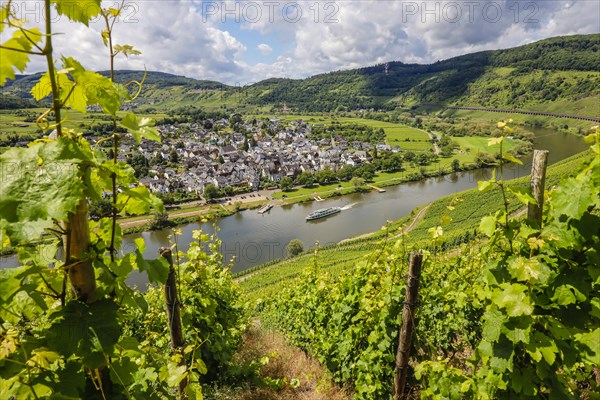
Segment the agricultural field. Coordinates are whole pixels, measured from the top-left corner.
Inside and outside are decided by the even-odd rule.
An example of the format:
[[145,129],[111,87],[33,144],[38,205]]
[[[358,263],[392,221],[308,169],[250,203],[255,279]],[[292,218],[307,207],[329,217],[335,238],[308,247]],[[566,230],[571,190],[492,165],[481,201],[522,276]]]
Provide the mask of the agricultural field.
[[355,123],[365,125],[376,129],[383,128],[386,134],[387,141],[402,141],[409,139],[412,141],[428,141],[429,138],[426,132],[420,129],[400,124],[382,121],[368,119],[340,117],[340,118],[335,119],[341,123]]
[[[429,138],[426,132],[420,129],[400,124],[370,119],[343,117],[334,117],[318,115],[304,115],[298,114],[296,115],[277,115],[277,117],[283,121],[289,122],[299,120],[304,120],[311,124],[319,124],[330,125],[334,122],[342,124],[357,124],[377,129],[382,128],[386,135],[386,140],[388,144],[404,147],[408,145],[412,146],[411,150],[425,151],[432,148]],[[259,118],[268,118],[273,115],[261,114],[254,117]]]
[[[475,154],[478,152],[485,152],[494,154],[500,152],[500,144],[488,145],[489,137],[452,137],[452,141],[457,143],[462,151],[469,153]],[[502,145],[503,152],[507,152],[513,149],[517,144],[522,143],[522,140],[516,139],[504,138]]]
[[10,134],[15,134],[19,136],[27,134],[28,135],[34,135],[38,129],[34,120],[46,110],[42,109],[25,109],[23,110],[0,110],[0,137]]
[[[444,110],[443,115],[457,118],[466,119],[474,123],[483,125],[494,126],[498,120],[509,118],[513,119],[516,124],[523,125],[526,131],[527,126],[543,126],[552,129],[564,129],[577,134],[581,131],[587,131],[596,124],[590,121],[554,117],[529,115],[513,113],[505,115],[501,113],[479,110]],[[551,103],[528,106],[527,110],[554,113],[581,115],[598,116],[598,110],[600,110],[600,99],[596,98],[586,98],[570,101],[559,101]]]
[[[47,110],[43,108],[31,108],[33,109],[9,110],[0,110],[0,139],[6,136],[15,134],[19,136],[24,135],[35,135],[38,130],[35,120]],[[93,126],[109,122],[105,114],[93,112],[85,113],[74,110],[69,110],[63,117],[65,126],[74,129]],[[150,117],[154,119],[161,119],[168,115],[164,113],[154,113],[150,114],[138,113],[140,117]],[[117,114],[120,118],[128,112],[122,111]]]

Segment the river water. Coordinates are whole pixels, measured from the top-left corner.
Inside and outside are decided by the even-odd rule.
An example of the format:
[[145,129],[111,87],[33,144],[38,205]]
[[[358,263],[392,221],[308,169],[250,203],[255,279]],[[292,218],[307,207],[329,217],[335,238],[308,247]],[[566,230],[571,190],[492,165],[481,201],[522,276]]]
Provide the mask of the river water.
[[[389,220],[396,220],[408,214],[413,209],[447,195],[476,187],[479,180],[490,179],[490,170],[474,170],[388,187],[384,193],[377,192],[357,193],[336,198],[273,208],[265,214],[259,214],[254,210],[248,210],[217,220],[218,236],[222,241],[221,250],[227,261],[234,258],[232,271],[237,272],[273,259],[286,257],[285,248],[290,240],[297,238],[309,247],[318,242],[323,245],[380,229]],[[554,163],[586,149],[588,145],[580,137],[547,129],[529,129],[536,135],[533,148],[550,150],[549,163]],[[129,252],[135,250],[134,239],[144,237],[146,245],[145,258],[157,258],[160,247],[169,246],[169,229],[128,235],[124,237],[122,251]],[[180,227],[182,234],[178,239],[179,249],[186,250],[192,238],[192,231],[201,229],[206,233],[215,233],[215,227],[206,223],[191,223]],[[317,208],[340,206],[344,211],[331,217],[309,222],[305,222],[306,215]],[[505,179],[511,179],[529,174],[531,166],[531,155],[523,159],[523,165],[508,166],[505,172]],[[147,280],[144,274],[134,271],[128,282],[142,287]],[[0,268],[5,268],[17,265],[16,256],[2,257]]]

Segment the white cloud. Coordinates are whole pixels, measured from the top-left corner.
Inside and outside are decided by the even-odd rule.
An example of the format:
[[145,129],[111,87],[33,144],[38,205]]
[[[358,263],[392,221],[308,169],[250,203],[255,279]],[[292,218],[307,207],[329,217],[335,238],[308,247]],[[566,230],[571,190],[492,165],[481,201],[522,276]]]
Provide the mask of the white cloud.
[[[155,70],[194,77],[200,79],[213,79],[227,81],[237,78],[242,74],[240,61],[247,47],[227,31],[216,28],[211,22],[204,20],[194,2],[182,0],[164,1],[127,3],[132,5],[123,12],[124,17],[117,21],[114,28],[114,42],[118,44],[128,44],[141,51],[141,55],[128,58],[118,57],[115,64],[116,69],[140,69]],[[108,50],[104,47],[100,34],[104,27],[100,20],[91,22],[89,28],[69,21],[64,17],[56,18],[57,22],[54,27],[55,33],[62,33],[55,36],[53,40],[56,59],[62,55],[71,56],[81,61],[87,69],[104,70],[109,69]],[[28,68],[28,72],[44,70],[45,65],[43,57],[34,57]],[[114,6],[114,3],[107,3],[102,6]],[[38,19],[40,26],[44,22]],[[32,4],[41,2],[28,2]],[[36,20],[30,15],[31,20]]]
[[[235,10],[234,2],[214,3],[221,7],[208,18],[201,12],[207,3],[196,0],[136,2],[125,13],[127,21],[119,21],[115,29],[116,44],[131,44],[143,54],[129,59],[119,58],[115,67],[119,69],[148,69],[231,83],[255,82],[268,77],[283,77],[298,78],[333,70],[354,68],[394,60],[406,62],[427,63],[470,52],[514,46],[553,36],[581,33],[596,33],[600,31],[600,1],[546,1],[516,2],[511,0],[447,1],[410,2],[406,1],[299,1],[295,10],[283,10],[285,3],[269,8],[265,5],[256,19],[256,10],[238,6],[241,28],[231,30],[235,15],[225,15],[223,9]],[[55,30],[66,33],[55,37],[56,54],[71,55],[83,62],[86,67],[94,69],[108,69],[108,59],[99,34],[104,27],[98,23],[90,24],[90,28],[60,18]],[[274,44],[269,40],[278,40],[278,57],[270,63],[250,63],[245,59],[250,50],[265,55],[272,54]],[[265,37],[258,46],[247,46],[244,37],[247,31]],[[43,60],[39,57],[28,67],[28,73],[43,69]],[[297,19],[299,9],[302,17]]]
[[267,44],[263,43],[262,43],[257,46],[259,52],[263,55],[269,55],[271,54],[273,50],[272,47]]

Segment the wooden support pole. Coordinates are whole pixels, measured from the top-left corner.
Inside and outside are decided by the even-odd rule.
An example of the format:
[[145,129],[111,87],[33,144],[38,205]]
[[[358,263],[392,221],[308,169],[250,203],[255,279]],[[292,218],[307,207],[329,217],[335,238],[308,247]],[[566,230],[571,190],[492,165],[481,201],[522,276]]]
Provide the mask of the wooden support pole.
[[[177,291],[175,270],[173,264],[172,253],[170,248],[160,248],[160,255],[168,261],[169,265],[169,273],[164,288],[164,293],[167,310],[168,323],[171,336],[171,340],[174,351],[178,352],[182,355],[180,365],[185,365],[184,352],[183,354],[184,345],[184,341],[180,310],[180,305]],[[187,386],[187,378],[184,378],[179,384],[179,394],[180,398],[185,398],[185,389]]]
[[421,253],[412,252],[410,256],[409,268],[402,319],[402,324],[399,336],[399,346],[396,354],[394,378],[393,399],[397,400],[406,399],[404,395],[407,377],[408,367],[414,324],[414,313],[418,299],[419,281],[423,257]]
[[545,182],[546,171],[548,154],[548,150],[535,150],[533,155],[532,166],[530,181],[530,185],[532,196],[538,204],[528,204],[528,211],[527,218],[536,223],[540,228],[542,224],[542,216],[544,196]]
[[68,222],[62,225],[67,233],[64,237],[64,241],[65,253],[67,257],[66,262],[68,266],[68,275],[70,284],[76,298],[83,302],[92,303],[95,299],[95,294],[96,286],[95,275],[91,260],[86,254],[89,250],[90,241],[88,207],[86,199],[82,199],[77,206],[75,213],[70,214]]

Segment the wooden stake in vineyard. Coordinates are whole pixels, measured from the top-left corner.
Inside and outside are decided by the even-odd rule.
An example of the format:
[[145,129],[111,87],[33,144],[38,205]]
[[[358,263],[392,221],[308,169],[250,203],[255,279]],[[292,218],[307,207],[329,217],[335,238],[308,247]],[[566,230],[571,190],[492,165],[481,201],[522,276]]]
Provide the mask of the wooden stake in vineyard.
[[405,299],[402,320],[402,324],[399,336],[399,345],[396,355],[394,379],[393,398],[395,400],[406,399],[404,394],[406,383],[414,323],[414,313],[418,299],[419,281],[423,257],[421,253],[412,252],[410,258]]
[[528,204],[528,211],[527,218],[536,222],[540,228],[542,224],[542,216],[544,196],[545,180],[548,154],[548,150],[535,150],[533,155],[532,166],[530,181],[530,185],[532,196],[535,200],[537,204]]
[[65,242],[66,252],[68,258],[67,263],[69,265],[68,272],[69,280],[77,298],[82,301],[90,303],[95,300],[94,297],[96,286],[95,276],[91,260],[84,256],[89,250],[90,239],[88,217],[87,199],[84,198],[79,204],[75,213],[71,214],[69,222],[66,226],[68,238]]
[[[170,248],[160,248],[160,255],[168,261],[169,265],[169,273],[164,288],[164,293],[167,310],[168,323],[171,336],[171,340],[174,351],[180,352],[182,357],[180,365],[184,365],[185,361],[183,357],[184,339],[180,311],[180,305],[178,297],[175,272],[173,264],[172,253]],[[187,385],[187,378],[184,378],[179,384],[179,394],[180,398],[185,398],[185,389]]]

